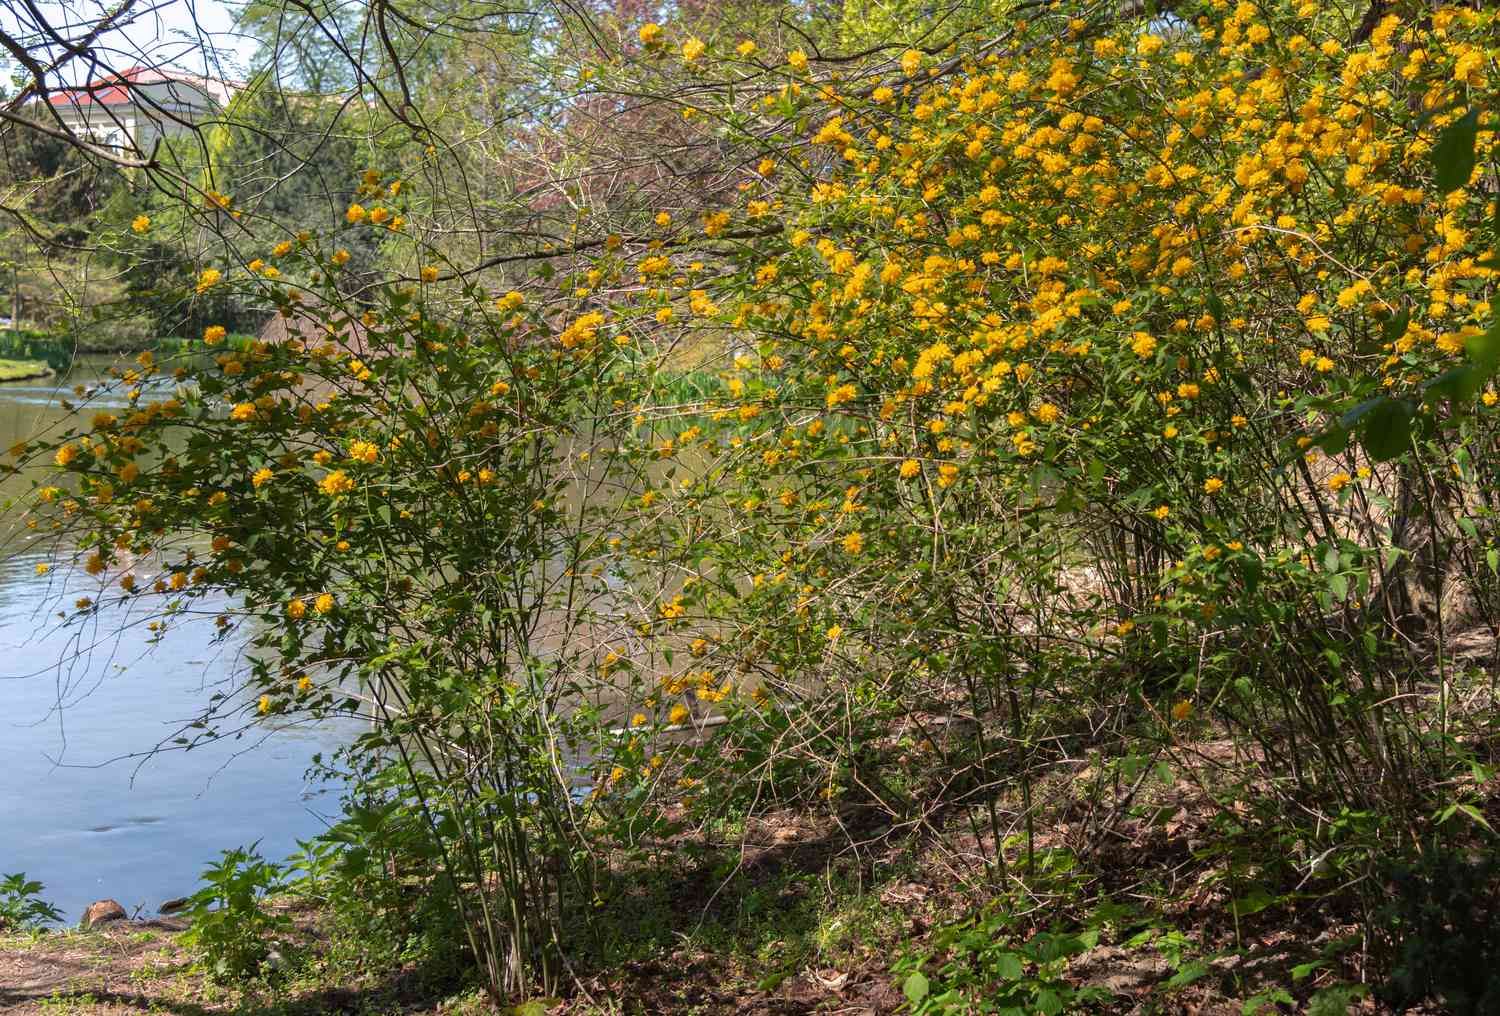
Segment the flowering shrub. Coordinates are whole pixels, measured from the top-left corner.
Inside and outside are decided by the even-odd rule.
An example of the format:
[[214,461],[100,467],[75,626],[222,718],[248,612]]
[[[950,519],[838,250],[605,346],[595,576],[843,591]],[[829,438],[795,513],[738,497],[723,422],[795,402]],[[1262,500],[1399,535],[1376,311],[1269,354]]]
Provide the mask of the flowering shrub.
[[[289,337],[221,352],[225,329],[211,326],[202,337],[210,356],[163,365],[147,352],[108,389],[127,398],[124,411],[81,411],[76,429],[16,452],[51,462],[55,474],[36,491],[29,526],[58,533],[101,587],[72,605],[71,623],[84,623],[104,602],[129,599],[156,613],[154,638],[193,620],[206,593],[229,589],[238,601],[212,618],[223,638],[239,629],[249,648],[242,688],[216,697],[198,737],[216,736],[244,710],[253,717],[314,716],[360,711],[375,721],[353,750],[363,757],[400,759],[443,859],[442,885],[466,920],[473,952],[488,967],[496,997],[521,990],[531,963],[550,981],[561,911],[576,902],[589,875],[578,832],[589,819],[577,760],[606,752],[611,737],[580,698],[575,675],[604,623],[593,617],[604,523],[580,491],[603,482],[609,467],[574,468],[607,439],[615,399],[627,391],[614,342],[596,312],[569,320],[513,291],[490,295],[422,267],[411,282],[390,283],[357,307],[340,296],[341,237],[301,234],[240,269],[207,267],[197,287],[237,286],[276,309]],[[402,215],[380,204],[357,216],[351,204],[347,230],[383,229],[399,243]],[[394,197],[397,187],[369,173],[360,193]],[[507,855],[510,873],[495,883],[488,873]]]
[[[748,167],[733,216],[706,219],[702,247],[727,269],[713,288],[654,284],[646,296],[659,320],[708,299],[734,339],[719,398],[705,413],[673,418],[665,454],[708,457],[707,481],[666,488],[674,507],[655,510],[693,546],[695,586],[660,609],[677,626],[700,618],[710,687],[751,684],[773,705],[725,726],[706,770],[760,798],[774,784],[760,745],[818,770],[825,795],[854,790],[902,813],[919,804],[873,762],[880,736],[937,715],[980,719],[979,787],[1021,781],[1030,815],[1029,759],[1065,751],[1079,729],[1123,729],[1168,746],[1203,717],[1251,737],[1272,795],[1282,786],[1323,822],[1346,808],[1421,813],[1453,763],[1444,634],[1495,614],[1493,375],[1500,342],[1490,301],[1494,276],[1494,14],[1449,7],[1421,20],[1387,13],[1356,33],[1327,5],[1212,3],[1143,21],[1039,14],[992,48],[907,54],[863,77],[820,76],[792,53],[780,91],[710,113],[749,138],[787,120],[809,125],[798,146]],[[643,280],[683,270],[680,260],[658,253],[637,263]],[[723,246],[713,236],[771,220],[785,227]],[[660,442],[660,423],[644,428],[641,448]]]
[[[696,83],[683,123],[707,123],[740,196],[728,206],[634,214],[635,231],[552,243],[511,260],[533,266],[523,283],[453,262],[405,183],[371,170],[329,234],[298,233],[243,264],[205,266],[198,294],[234,287],[277,309],[290,337],[165,368],[147,356],[119,378],[131,408],[17,452],[54,463],[30,523],[66,534],[82,568],[111,584],[74,606],[81,621],[101,598],[158,598],[161,630],[183,621],[208,589],[230,589],[244,600],[215,623],[252,630],[248,700],[223,699],[217,713],[315,714],[367,705],[379,722],[358,750],[401,759],[495,998],[553,979],[566,911],[590,902],[592,838],[664,830],[658,805],[683,803],[688,813],[858,798],[903,820],[938,827],[943,809],[968,816],[996,867],[1019,842],[1032,863],[1037,773],[1088,755],[1095,794],[1131,800],[1121,782],[1210,725],[1235,736],[1245,768],[1214,799],[1271,805],[1307,854],[1415,836],[1454,813],[1455,777],[1470,757],[1451,706],[1453,630],[1496,618],[1494,257],[1495,12],[1456,8],[1349,23],[1339,6],[1217,2],[1143,20],[1052,4],[979,44],[841,62],[647,24],[633,32],[643,48],[597,77],[622,95],[672,69]],[[356,302],[337,286],[353,234],[409,262]],[[1374,811],[1398,820],[1376,830],[1349,818]]]

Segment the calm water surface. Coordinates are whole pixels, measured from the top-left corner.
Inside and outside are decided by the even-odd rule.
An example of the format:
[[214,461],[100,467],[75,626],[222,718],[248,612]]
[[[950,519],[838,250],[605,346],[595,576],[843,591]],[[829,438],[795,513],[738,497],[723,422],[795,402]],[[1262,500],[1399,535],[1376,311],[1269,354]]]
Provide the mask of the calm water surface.
[[[195,891],[199,872],[220,850],[260,840],[262,854],[279,861],[324,828],[337,803],[335,795],[303,778],[313,756],[337,748],[352,732],[348,724],[274,728],[253,724],[239,736],[190,750],[151,751],[177,735],[242,661],[242,641],[214,642],[212,619],[177,625],[158,646],[147,646],[146,617],[126,608],[101,608],[89,629],[58,628],[56,611],[87,590],[65,587],[56,573],[37,577],[34,566],[46,557],[42,547],[7,541],[0,555],[0,873],[23,871],[46,884],[45,896],[74,921],[91,901],[109,896],[148,916],[165,900]],[[0,384],[0,449],[64,419],[56,381]],[[81,365],[66,382],[67,386],[97,380],[103,363]],[[11,478],[0,488],[7,499],[30,487]]]

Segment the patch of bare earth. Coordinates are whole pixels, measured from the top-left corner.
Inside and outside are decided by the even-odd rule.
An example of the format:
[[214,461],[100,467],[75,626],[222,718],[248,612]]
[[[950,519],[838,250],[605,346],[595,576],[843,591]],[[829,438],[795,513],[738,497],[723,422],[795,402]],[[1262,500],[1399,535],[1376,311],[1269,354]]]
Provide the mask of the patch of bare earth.
[[184,924],[165,921],[131,922],[120,921],[92,931],[56,932],[35,939],[14,936],[0,940],[0,1013],[13,1016],[71,1011],[104,1016],[164,1009],[182,1014],[204,1010],[193,1002],[201,992],[197,979],[188,973],[189,959],[176,940]]

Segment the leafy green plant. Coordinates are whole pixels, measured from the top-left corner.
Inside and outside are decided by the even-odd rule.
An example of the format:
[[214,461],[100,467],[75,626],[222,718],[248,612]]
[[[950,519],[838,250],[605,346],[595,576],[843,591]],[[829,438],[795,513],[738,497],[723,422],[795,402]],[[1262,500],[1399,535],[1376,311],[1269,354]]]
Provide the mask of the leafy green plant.
[[41,882],[27,879],[24,872],[0,876],[0,929],[34,929],[62,920],[62,913],[54,906],[41,899],[40,895],[45,887]]
[[220,860],[209,865],[202,875],[205,886],[191,897],[185,915],[192,921],[182,940],[198,954],[200,963],[213,979],[225,981],[243,980],[258,974],[275,948],[288,948],[282,937],[293,927],[288,915],[269,910],[265,905],[266,898],[285,887],[286,869],[263,858],[254,845],[223,851]]
[[[935,934],[926,950],[906,955],[893,966],[912,1013],[921,1014],[965,1011],[982,1004],[982,1011],[1014,1016],[1035,1013],[1051,1016],[1111,997],[1103,987],[1074,985],[1066,976],[1071,960],[1098,945],[1103,927],[1122,916],[1119,908],[1106,905],[1096,910],[1087,922],[1036,929],[1015,916],[1026,911],[1017,895],[1005,894],[985,913],[965,919]],[[1044,880],[1067,889],[1072,865],[1071,855],[1050,851],[1038,857]]]
[[1389,977],[1375,992],[1379,1000],[1402,1013],[1428,1000],[1441,1001],[1445,1011],[1461,1016],[1479,1016],[1500,1011],[1500,909],[1495,890],[1500,863],[1490,857],[1474,859],[1452,853],[1436,853],[1415,864],[1399,866],[1392,873],[1393,898],[1376,923],[1385,929],[1392,957]]
[[461,909],[446,880],[438,875],[439,847],[407,791],[403,770],[389,766],[359,775],[344,803],[344,816],[316,839],[299,842],[299,850],[287,862],[299,876],[288,883],[288,892],[315,904],[324,923],[319,959],[325,970],[364,970],[410,961],[422,963],[430,972],[454,974],[453,965],[464,960],[465,948]]
[[1069,960],[1098,944],[1099,929],[1039,931],[1024,940],[1009,933],[1007,917],[997,915],[953,928],[934,939],[936,951],[945,955],[930,975],[923,970],[931,957],[909,958],[897,966],[897,971],[907,973],[900,983],[913,1013],[922,1014],[961,1010],[983,998],[991,1011],[1010,1016],[1039,1013],[1049,1016],[1110,997],[1108,991],[1100,987],[1072,985],[1065,976]]

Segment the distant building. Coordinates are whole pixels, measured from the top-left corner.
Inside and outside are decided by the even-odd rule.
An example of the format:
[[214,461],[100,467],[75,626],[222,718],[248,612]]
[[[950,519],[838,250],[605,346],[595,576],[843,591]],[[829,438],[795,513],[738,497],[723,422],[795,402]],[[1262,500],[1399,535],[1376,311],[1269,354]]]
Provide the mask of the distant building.
[[166,69],[134,68],[96,80],[84,86],[56,91],[48,98],[54,110],[71,133],[102,146],[150,152],[157,139],[185,134],[203,120],[220,115],[235,94],[246,86],[241,82],[219,80]]

